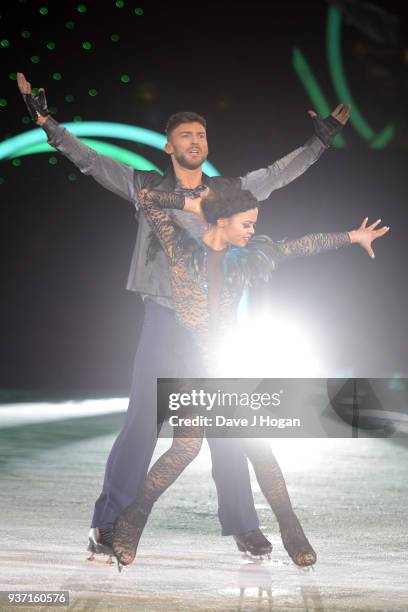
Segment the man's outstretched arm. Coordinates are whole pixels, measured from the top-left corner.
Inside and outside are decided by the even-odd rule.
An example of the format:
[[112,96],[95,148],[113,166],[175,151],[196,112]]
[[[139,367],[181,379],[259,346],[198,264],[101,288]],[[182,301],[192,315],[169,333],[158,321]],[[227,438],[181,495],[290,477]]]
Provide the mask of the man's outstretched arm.
[[92,177],[104,187],[123,198],[137,205],[136,194],[142,187],[142,173],[127,165],[106,156],[98,154],[95,150],[87,146],[49,115],[44,90],[40,90],[39,96],[33,96],[31,86],[22,73],[17,73],[17,81],[19,89],[24,99],[31,117],[36,124],[43,128],[47,135],[48,143],[75,164],[81,172]]
[[249,173],[240,178],[242,189],[248,190],[260,201],[267,199],[273,191],[286,185],[301,175],[313,164],[319,159],[322,154],[331,144],[336,136],[348,121],[350,112],[350,107],[346,105],[338,105],[331,115],[325,119],[320,119],[314,111],[309,111],[314,127],[315,133],[305,144],[269,166]]

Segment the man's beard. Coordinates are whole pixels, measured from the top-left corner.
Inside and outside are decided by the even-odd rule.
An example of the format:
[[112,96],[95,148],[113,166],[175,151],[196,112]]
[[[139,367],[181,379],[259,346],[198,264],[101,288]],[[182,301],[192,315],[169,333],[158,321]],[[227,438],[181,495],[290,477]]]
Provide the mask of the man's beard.
[[186,169],[193,170],[194,170],[200,167],[204,162],[206,158],[207,157],[203,157],[200,159],[195,160],[197,161],[190,161],[183,155],[174,153],[174,157],[180,166]]

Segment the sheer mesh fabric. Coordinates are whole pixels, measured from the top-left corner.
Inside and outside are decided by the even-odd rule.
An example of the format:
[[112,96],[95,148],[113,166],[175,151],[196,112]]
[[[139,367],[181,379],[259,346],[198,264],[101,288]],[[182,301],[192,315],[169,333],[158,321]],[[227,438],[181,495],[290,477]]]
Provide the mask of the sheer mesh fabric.
[[316,233],[310,234],[298,239],[279,242],[275,244],[278,253],[277,258],[279,262],[287,258],[299,257],[316,255],[323,252],[336,249],[350,244],[350,240],[348,232],[335,232],[331,233]]

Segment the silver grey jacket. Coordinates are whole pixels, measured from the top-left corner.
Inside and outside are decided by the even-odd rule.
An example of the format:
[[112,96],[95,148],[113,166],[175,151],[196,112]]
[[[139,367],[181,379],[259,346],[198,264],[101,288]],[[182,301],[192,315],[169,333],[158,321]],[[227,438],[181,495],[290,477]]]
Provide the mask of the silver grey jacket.
[[[100,154],[83,143],[50,116],[43,127],[47,134],[49,144],[74,163],[82,173],[91,176],[104,187],[132,203],[135,207],[138,230],[128,278],[127,289],[138,292],[167,307],[172,307],[171,290],[167,261],[164,253],[161,249],[152,260],[147,258],[148,248],[151,240],[150,229],[144,216],[139,210],[137,193],[145,187],[171,192],[175,189],[176,179],[171,166],[163,176],[155,171],[139,171],[127,165]],[[203,176],[201,182],[216,189],[218,182],[230,182],[250,192],[260,201],[267,199],[273,191],[286,185],[305,172],[322,154],[327,148],[317,136],[312,136],[305,144],[269,166],[250,172],[242,177],[231,179]],[[197,237],[204,233],[204,224],[192,214],[177,210],[171,211],[179,224],[190,229]]]

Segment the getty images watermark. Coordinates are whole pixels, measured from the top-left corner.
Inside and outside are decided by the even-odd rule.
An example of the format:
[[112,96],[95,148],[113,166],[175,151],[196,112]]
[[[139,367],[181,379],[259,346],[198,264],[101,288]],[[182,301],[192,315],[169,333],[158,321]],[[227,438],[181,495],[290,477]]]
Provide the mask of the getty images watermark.
[[408,388],[407,379],[328,379],[285,379],[158,379],[158,423],[171,425],[161,428],[161,435],[172,436],[175,429],[192,436],[201,435],[204,427],[207,437],[237,437],[286,438],[331,437],[336,438],[359,437],[406,437],[408,433]]
[[[172,392],[169,396],[168,406],[170,411],[180,411],[184,415],[174,414],[169,415],[169,424],[173,427],[203,426],[208,427],[276,427],[280,429],[288,427],[301,427],[301,418],[276,418],[269,414],[259,414],[255,411],[280,407],[284,390],[272,393],[242,392],[230,392],[218,390],[212,393],[201,388],[182,392]],[[233,410],[234,414],[241,408],[254,411],[253,415],[243,416],[226,416],[224,409]],[[191,408],[194,413],[201,409],[206,412],[217,411],[212,417],[207,414],[188,414]],[[221,409],[224,414],[219,414]]]

